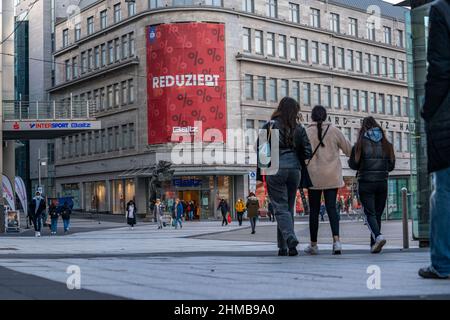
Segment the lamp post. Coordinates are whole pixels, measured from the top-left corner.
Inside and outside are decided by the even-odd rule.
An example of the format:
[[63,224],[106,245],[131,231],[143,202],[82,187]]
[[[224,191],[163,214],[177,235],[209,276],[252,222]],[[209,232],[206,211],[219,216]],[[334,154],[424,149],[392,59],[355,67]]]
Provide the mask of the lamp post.
[[43,158],[41,158],[41,151],[39,147],[38,152],[38,188],[42,188],[41,177],[41,166],[46,166],[47,164],[47,162],[45,162],[49,159],[47,157]]

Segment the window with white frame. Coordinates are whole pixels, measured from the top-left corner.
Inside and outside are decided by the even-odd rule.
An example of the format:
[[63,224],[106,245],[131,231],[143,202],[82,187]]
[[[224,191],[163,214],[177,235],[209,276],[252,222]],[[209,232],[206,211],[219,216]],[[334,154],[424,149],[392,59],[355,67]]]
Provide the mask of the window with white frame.
[[277,84],[277,79],[273,78],[270,78],[269,81],[269,96],[270,102],[276,102],[278,101]]
[[289,12],[290,22],[297,23],[301,22],[300,21],[300,8],[299,4],[291,3],[289,3]]
[[118,4],[114,5],[114,23],[117,23],[121,21],[122,20],[121,5],[119,2]]
[[322,103],[324,107],[329,108],[331,107],[331,86],[327,85],[324,85],[323,88],[322,99]]
[[251,29],[249,28],[243,28],[243,36],[242,40],[243,50],[245,52],[251,52]]
[[304,62],[308,62],[309,60],[309,56],[308,51],[309,53],[308,44],[308,40],[306,39],[301,39],[300,42],[300,50],[301,60]]
[[297,61],[298,59],[298,44],[297,46],[298,41],[296,37],[291,37],[290,40],[289,49],[290,47],[290,60]]
[[107,28],[108,25],[107,20],[107,11],[106,9],[100,12],[100,28],[103,29]]
[[257,54],[261,54],[261,56],[264,52],[263,39],[263,31],[259,30],[255,30],[255,53]]
[[359,91],[354,89],[353,91],[352,89],[352,99],[353,111],[359,112]]
[[313,105],[320,105],[321,103],[321,85],[319,84],[314,84],[313,87]]
[[322,43],[321,46],[321,56],[322,64],[328,66],[330,61],[329,60],[330,54],[329,49],[329,45],[325,43]]
[[320,28],[320,10],[313,8],[311,8],[310,15],[310,26],[317,28]]
[[261,101],[266,101],[266,78],[262,76],[260,76],[258,77],[257,88],[257,92],[258,100]]
[[354,18],[349,18],[349,25],[348,32],[350,36],[358,37],[358,20]]
[[350,110],[350,89],[344,88],[343,91],[343,109],[346,110]]
[[63,47],[67,47],[69,43],[69,31],[68,29],[64,29],[62,33]]
[[244,88],[244,93],[245,99],[249,100],[253,100],[253,75],[249,75],[247,74],[245,75]]
[[90,35],[94,33],[94,17],[92,16],[90,17],[88,17],[86,21],[87,21],[87,34]]
[[270,56],[275,56],[275,35],[276,34],[268,32],[270,33],[267,33],[267,54]]
[[390,27],[385,26],[383,27],[384,43],[387,44],[392,44],[392,32]]
[[312,63],[317,64],[319,63],[319,43],[316,41],[312,41],[311,47],[312,59]]
[[280,90],[280,98],[283,98],[289,96],[289,81],[284,79],[281,79]]
[[278,16],[278,0],[267,0],[266,9],[267,16],[274,18],[277,18]]
[[286,36],[284,35],[279,35],[278,42],[278,54],[280,58],[286,58],[286,50],[287,52],[286,45]]
[[339,15],[335,13],[331,13],[330,16],[330,31],[338,33],[340,32],[340,17]]
[[366,24],[367,34],[367,39],[373,41],[375,41],[375,34],[376,30],[375,26],[375,22],[371,22],[369,20]]
[[242,7],[243,11],[253,13],[254,11],[254,0],[242,0]]
[[341,88],[339,87],[335,87],[334,90],[334,98],[333,105],[335,109],[340,109],[341,107]]
[[309,83],[303,83],[303,105],[308,106],[312,105],[311,104],[311,84]]

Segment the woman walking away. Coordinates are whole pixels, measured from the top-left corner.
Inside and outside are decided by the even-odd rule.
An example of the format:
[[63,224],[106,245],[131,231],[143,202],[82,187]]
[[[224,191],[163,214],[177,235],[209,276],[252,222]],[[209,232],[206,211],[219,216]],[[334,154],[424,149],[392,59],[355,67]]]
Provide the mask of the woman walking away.
[[132,200],[131,200],[127,203],[126,210],[127,224],[129,225],[131,230],[133,230],[136,223],[136,215],[137,209],[134,201]]
[[58,214],[56,205],[52,202],[49,206],[48,212],[51,220],[51,235],[56,235],[57,233]]
[[236,211],[237,217],[239,224],[239,226],[242,226],[243,218],[244,213],[246,209],[246,207],[242,199],[238,199],[238,200],[235,205],[235,209]]
[[357,170],[358,186],[358,191],[360,200],[363,206],[371,236],[371,253],[379,253],[387,242],[381,232],[381,218],[386,205],[388,186],[388,178],[389,172],[393,171],[395,167],[395,155],[392,144],[387,140],[384,132],[381,127],[373,117],[366,117],[363,121],[359,134],[358,140],[352,150],[351,156],[348,163],[351,169]]
[[160,199],[156,199],[155,208],[154,207],[156,218],[157,216],[158,228],[159,229],[163,229],[163,210],[162,206],[161,201]]
[[175,229],[178,229],[178,223],[180,226],[181,229],[182,227],[182,218],[184,214],[184,207],[182,201],[179,200],[181,199],[176,199],[175,208],[175,212],[176,216],[175,221]]
[[[279,252],[278,256],[294,256],[298,255],[297,246],[299,242],[294,231],[294,221],[295,203],[296,195],[300,180],[300,160],[310,159],[312,151],[310,143],[305,130],[299,123],[299,115],[300,107],[296,100],[289,97],[285,97],[280,102],[278,107],[272,116],[270,121],[263,126],[267,134],[267,140],[271,145],[271,161],[278,151],[278,163],[270,163],[270,167],[278,166],[276,173],[268,172],[264,170],[267,166],[262,156],[259,151],[264,149],[258,138],[257,147],[257,161],[258,165],[257,172],[257,180],[262,181],[262,176],[266,174],[266,179],[270,201],[272,203],[277,223],[277,236]],[[276,143],[273,137],[277,137],[277,132],[279,140],[277,149],[275,148]]]
[[227,215],[229,211],[229,207],[226,201],[222,198],[217,209],[218,210],[220,209],[223,219],[222,222],[222,226],[227,225],[228,225],[227,216]]
[[332,254],[341,254],[342,248],[339,237],[339,218],[337,213],[336,204],[338,188],[345,186],[342,175],[342,167],[340,157],[341,149],[348,158],[351,154],[351,145],[340,130],[327,121],[327,110],[322,106],[315,106],[312,111],[312,124],[308,126],[307,133],[314,151],[311,160],[308,165],[308,171],[310,175],[313,186],[308,191],[310,210],[309,223],[311,243],[304,251],[308,254],[319,254],[319,249],[317,243],[319,224],[319,216],[321,208],[321,199],[323,194],[325,201],[325,205],[331,228],[333,237],[333,243]]
[[246,205],[247,211],[247,215],[250,221],[252,230],[251,234],[255,234],[256,223],[258,218],[259,202],[256,196],[252,191],[248,196]]
[[70,227],[70,219],[72,211],[70,206],[69,206],[67,202],[64,202],[63,208],[61,213],[62,221],[63,219],[64,232],[66,235],[69,231]]

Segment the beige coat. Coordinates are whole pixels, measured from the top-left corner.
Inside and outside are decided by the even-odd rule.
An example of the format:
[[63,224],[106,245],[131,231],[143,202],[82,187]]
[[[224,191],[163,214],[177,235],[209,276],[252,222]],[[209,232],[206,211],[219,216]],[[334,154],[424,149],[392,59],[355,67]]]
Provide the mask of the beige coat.
[[[308,171],[312,181],[313,185],[312,189],[318,190],[333,189],[343,187],[344,183],[342,173],[342,166],[340,156],[340,149],[348,157],[350,157],[352,148],[351,144],[339,129],[335,127],[329,122],[324,122],[322,125],[323,130],[322,135],[324,134],[328,125],[331,125],[323,141],[325,147],[320,147],[308,166]],[[315,150],[319,143],[317,128],[317,123],[313,123],[307,127],[307,132],[313,151]]]

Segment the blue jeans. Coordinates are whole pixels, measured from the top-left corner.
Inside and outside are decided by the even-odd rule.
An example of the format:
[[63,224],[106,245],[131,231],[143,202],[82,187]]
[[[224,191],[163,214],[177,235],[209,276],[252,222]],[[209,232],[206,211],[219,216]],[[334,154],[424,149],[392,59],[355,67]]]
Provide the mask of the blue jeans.
[[181,217],[177,217],[175,221],[175,229],[179,228],[178,227],[178,223],[180,226],[181,229],[182,227],[182,219]]
[[64,230],[66,233],[69,229],[70,225],[70,219],[63,219]]
[[52,216],[51,221],[51,231],[56,233],[57,231],[58,217],[53,218]]
[[33,220],[34,227],[36,232],[40,232],[42,228],[42,215],[40,214],[38,215],[34,215]]
[[450,226],[450,215],[449,211],[450,205],[450,168],[449,168],[432,173],[433,183],[434,189],[431,196],[430,203],[430,240],[431,262],[433,269],[441,276],[445,277],[450,275],[450,234],[449,230]]

